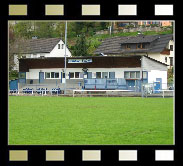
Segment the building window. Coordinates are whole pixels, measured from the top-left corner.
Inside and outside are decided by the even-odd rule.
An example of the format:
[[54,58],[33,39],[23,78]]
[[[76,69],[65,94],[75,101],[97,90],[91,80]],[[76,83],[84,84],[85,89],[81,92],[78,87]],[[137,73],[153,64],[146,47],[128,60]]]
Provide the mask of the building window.
[[147,79],[147,72],[145,71],[143,71],[143,79]]
[[64,44],[62,44],[62,49],[64,49]]
[[45,78],[50,78],[50,73],[46,72],[45,73]]
[[60,44],[58,44],[58,49],[60,49]]
[[173,45],[170,45],[170,51],[173,51]]
[[173,66],[173,57],[170,57],[170,66]]
[[45,78],[59,78],[59,72],[45,72]]
[[59,78],[59,73],[57,73],[59,72],[55,73],[55,78]]
[[54,78],[55,74],[54,72],[51,72],[51,78]]
[[137,44],[136,48],[139,49],[145,49],[145,43],[139,43],[141,44]]
[[167,57],[165,57],[165,61],[167,64]]
[[133,72],[130,72],[130,78],[136,78],[136,75],[135,74],[137,73]]
[[145,44],[143,42],[141,45],[142,50],[143,49],[145,49]]
[[127,44],[125,47],[127,49],[131,49],[131,46]]
[[139,71],[137,72],[136,73],[136,78],[140,78],[140,71]]
[[75,72],[75,78],[79,78],[80,72]]
[[141,49],[141,44],[137,44],[137,49]]
[[90,79],[92,78],[92,72],[87,72],[87,78]]
[[74,72],[70,72],[69,75],[70,78],[74,78]]
[[140,78],[140,71],[127,71],[129,72],[124,72],[124,78],[129,79],[135,79]]
[[65,78],[65,73],[62,73],[62,78]]
[[124,72],[124,78],[130,78],[130,72]]
[[102,72],[102,78],[108,78],[108,72]]
[[96,72],[96,78],[101,78],[101,72]]

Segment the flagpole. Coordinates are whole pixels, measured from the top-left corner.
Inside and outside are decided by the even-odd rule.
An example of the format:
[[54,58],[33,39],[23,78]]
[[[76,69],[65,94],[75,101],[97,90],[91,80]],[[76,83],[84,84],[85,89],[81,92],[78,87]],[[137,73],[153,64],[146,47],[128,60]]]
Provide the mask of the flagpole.
[[65,23],[65,69],[64,67],[65,79],[64,90],[64,94],[66,94],[66,54],[67,40],[67,20]]

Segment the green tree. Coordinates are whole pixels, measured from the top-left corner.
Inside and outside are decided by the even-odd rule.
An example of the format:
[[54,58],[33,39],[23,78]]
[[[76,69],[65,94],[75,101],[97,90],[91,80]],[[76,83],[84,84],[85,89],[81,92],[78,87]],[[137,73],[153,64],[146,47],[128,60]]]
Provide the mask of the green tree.
[[65,23],[63,22],[57,22],[55,25],[56,29],[55,27],[54,33],[53,31],[55,37],[62,37],[60,38],[64,39],[65,31]]
[[52,22],[36,22],[35,26],[36,26],[34,33],[36,37],[37,36],[39,38],[50,38],[55,37],[55,24]]
[[89,45],[84,34],[81,34],[77,39],[75,46],[72,47],[72,52],[73,56],[90,56],[88,52]]
[[25,21],[27,22],[19,22],[16,24],[15,25],[13,28],[14,29],[14,33],[16,37],[22,37],[28,39],[32,37],[34,33],[32,29],[32,22],[28,21],[29,22]]
[[103,30],[108,28],[109,26],[109,22],[100,22],[100,30]]

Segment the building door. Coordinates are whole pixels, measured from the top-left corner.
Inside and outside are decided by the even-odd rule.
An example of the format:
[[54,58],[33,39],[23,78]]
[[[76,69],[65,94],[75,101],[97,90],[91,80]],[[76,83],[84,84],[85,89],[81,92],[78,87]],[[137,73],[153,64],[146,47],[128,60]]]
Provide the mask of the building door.
[[154,82],[154,93],[159,93],[161,92],[157,90],[160,90],[160,82],[158,81],[156,82]]
[[135,86],[135,80],[126,80],[128,86]]
[[162,78],[156,78],[156,81],[159,82],[159,87],[161,91],[162,89]]
[[162,89],[162,78],[156,78],[156,82],[154,82],[154,93],[160,93],[160,91],[157,91]]
[[128,90],[135,90],[135,80],[126,80]]
[[65,83],[65,73],[63,72],[61,72],[61,83]]
[[115,79],[115,72],[109,72],[109,78],[111,79]]
[[87,78],[90,79],[92,79],[92,72],[88,72],[87,74]]
[[39,72],[39,83],[43,83],[44,81],[44,72]]
[[155,78],[157,79],[155,80],[160,82],[160,90],[162,90],[162,78]]
[[61,84],[62,82],[62,71],[61,73]]

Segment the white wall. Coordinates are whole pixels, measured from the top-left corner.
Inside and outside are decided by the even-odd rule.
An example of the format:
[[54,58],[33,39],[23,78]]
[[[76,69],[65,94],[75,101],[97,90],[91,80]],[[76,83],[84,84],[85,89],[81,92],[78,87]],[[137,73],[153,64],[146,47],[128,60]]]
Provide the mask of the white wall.
[[[157,53],[149,53],[148,55],[149,57],[161,62],[166,64],[169,65],[170,64],[170,60],[169,59],[170,55],[168,55]],[[167,62],[165,61],[165,57],[167,57]]]
[[[61,39],[60,41],[54,48],[50,53],[50,55],[46,57],[64,57],[65,55],[65,45],[63,41]],[[71,57],[71,53],[67,47],[66,49],[66,53],[67,57]],[[60,49],[58,49],[58,44],[60,44]],[[62,48],[62,44],[64,44],[63,50]]]
[[148,71],[154,70],[163,71],[167,71],[167,66],[161,63],[159,63],[154,60],[151,60],[154,58],[151,59],[147,57],[143,56],[141,59],[141,65],[143,69],[143,70]]
[[[124,71],[140,71],[140,72],[142,71],[141,68],[88,68],[88,72],[96,73],[97,72],[115,72],[115,77],[118,78],[124,78]],[[61,79],[61,77],[60,73],[63,72],[64,69],[60,68],[53,68],[51,69],[29,69],[29,72],[26,72],[26,78],[29,79],[39,79],[39,74],[40,70],[42,72],[59,72],[59,78],[56,79]],[[66,73],[68,74],[66,74],[68,77],[69,72],[83,72],[82,69],[83,68],[67,68]],[[141,77],[141,74],[140,75]]]
[[38,53],[36,54],[22,54],[22,56],[20,57],[26,56],[26,58],[40,58],[42,56],[46,57],[50,55],[49,53]]
[[[115,72],[115,77],[118,78],[124,78],[124,71],[140,71],[140,78],[142,75],[142,68],[88,68],[88,72],[96,73],[97,72]],[[167,71],[154,70],[150,70],[149,72],[148,70],[148,83],[151,83],[156,82],[156,78],[162,78],[162,88],[165,89],[167,88]],[[29,72],[26,72],[26,78],[29,79],[39,79],[39,72],[59,72],[59,78],[56,79],[61,79],[61,71],[62,73],[64,69],[60,68],[56,68],[54,69],[30,69]],[[70,73],[68,72],[83,72],[82,69],[83,68],[68,68],[66,71],[66,76],[67,80],[69,78],[68,74]],[[78,79],[82,79],[80,78],[75,78]],[[54,78],[49,78],[52,79]],[[44,76],[45,78],[45,75]]]
[[167,87],[167,71],[152,70],[148,72],[148,83],[151,83],[156,82],[156,78],[162,78],[162,89],[166,89]]
[[[159,56],[162,54],[158,53],[149,53],[148,55],[149,57],[159,61],[161,61],[161,57]],[[164,64],[164,61],[163,62]]]

